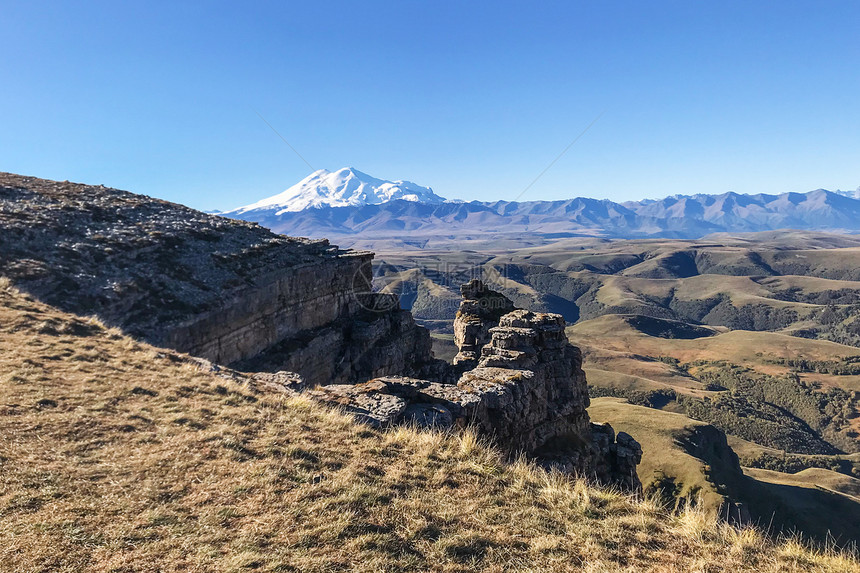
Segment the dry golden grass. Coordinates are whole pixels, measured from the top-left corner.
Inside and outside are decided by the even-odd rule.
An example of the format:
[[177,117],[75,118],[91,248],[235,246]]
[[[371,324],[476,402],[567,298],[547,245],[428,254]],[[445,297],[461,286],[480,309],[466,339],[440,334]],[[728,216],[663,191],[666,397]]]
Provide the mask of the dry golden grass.
[[[687,379],[686,386],[671,369],[662,363],[641,357],[669,356],[686,363],[702,360],[726,360],[769,375],[783,375],[793,371],[789,366],[773,363],[778,360],[803,358],[812,361],[859,356],[860,352],[857,348],[828,341],[805,339],[781,333],[765,331],[759,332],[740,330],[722,332],[714,336],[694,339],[668,339],[651,336],[638,331],[627,323],[623,315],[606,315],[567,327],[568,338],[585,352],[587,368],[607,371],[601,385],[623,387],[629,384],[622,375],[638,378],[646,383],[671,388],[682,394],[703,395],[694,381]],[[826,387],[837,387],[849,390],[860,390],[860,376],[801,373],[800,378],[806,381],[820,383]]]
[[475,571],[860,571],[856,558],[832,551],[813,551],[793,540],[774,544],[754,529],[737,530],[694,510],[675,517],[648,501],[639,501],[538,469],[525,461],[506,465],[499,453],[470,434],[448,435],[404,428],[383,432],[371,431],[343,415],[295,397],[262,392],[195,367],[181,356],[137,343],[93,321],[67,316],[0,285],[0,571]]

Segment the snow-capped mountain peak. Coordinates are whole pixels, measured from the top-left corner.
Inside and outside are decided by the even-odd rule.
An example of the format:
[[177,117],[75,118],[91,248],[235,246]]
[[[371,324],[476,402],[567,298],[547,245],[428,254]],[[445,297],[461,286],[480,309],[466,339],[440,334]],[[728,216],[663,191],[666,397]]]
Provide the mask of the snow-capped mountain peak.
[[261,210],[274,211],[278,214],[285,212],[296,212],[310,208],[356,206],[380,204],[395,200],[402,200],[426,203],[443,203],[445,199],[437,195],[428,187],[424,187],[408,181],[390,181],[378,179],[348,166],[333,172],[323,169],[316,171],[296,184],[281,193],[229,212],[233,215]]

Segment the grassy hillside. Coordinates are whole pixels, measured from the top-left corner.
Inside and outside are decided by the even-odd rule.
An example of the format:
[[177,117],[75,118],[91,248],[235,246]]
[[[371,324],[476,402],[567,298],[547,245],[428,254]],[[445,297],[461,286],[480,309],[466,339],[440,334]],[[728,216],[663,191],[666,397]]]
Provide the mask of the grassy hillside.
[[860,478],[860,453],[837,455],[838,456],[798,454],[768,447],[745,440],[736,436],[728,435],[727,439],[730,446],[737,454],[742,465],[754,469],[764,469],[778,471],[784,473],[799,474],[808,469],[822,469],[842,475],[826,481],[833,483],[845,484],[846,488],[838,487],[835,491],[848,494],[856,497],[854,485],[856,482],[850,480],[846,481],[842,477]]
[[141,344],[91,321],[61,313],[0,285],[0,531],[0,569],[7,571],[404,571],[408,570],[657,571],[860,571],[860,561],[840,553],[812,551],[792,540],[773,543],[757,530],[731,528],[696,510],[670,515],[653,502],[639,501],[543,471],[525,462],[506,464],[499,453],[468,434],[448,435],[404,429],[374,432],[339,414],[298,398],[265,390],[233,372],[205,370],[188,358]]
[[606,397],[593,399],[589,412],[595,422],[608,422],[618,431],[624,431],[636,437],[643,448],[643,458],[639,468],[639,475],[646,492],[658,494],[668,502],[680,506],[691,503],[699,503],[707,510],[715,513],[723,509],[725,502],[731,497],[737,498],[742,474],[738,460],[716,428],[675,413],[661,411],[631,404],[622,399]]
[[[850,357],[860,357],[860,349],[826,341],[810,340],[779,333],[766,332],[713,330],[711,335],[692,338],[650,336],[624,315],[606,315],[568,328],[569,336],[584,345],[590,345],[605,351],[637,353],[648,356],[671,356],[683,362],[690,362],[698,360],[733,360],[769,374],[785,374],[792,371],[791,366],[782,361],[802,357],[811,361],[824,361]],[[860,383],[860,375],[835,375],[829,378],[832,384],[854,386]]]
[[[617,429],[632,434],[643,445],[643,458],[639,473],[645,489],[678,506],[690,503],[700,503],[705,511],[719,512],[732,519],[748,519],[763,526],[782,531],[801,530],[820,539],[835,539],[838,543],[849,544],[860,537],[860,480],[828,469],[812,468],[791,473],[753,468],[742,468],[733,449],[737,439],[727,438],[715,427],[678,414],[630,404],[618,398],[596,398],[589,410],[594,420],[610,422]],[[733,504],[740,502],[742,509]]]
[[[829,470],[817,468],[808,468],[794,474],[762,469],[748,468],[744,472],[758,480],[776,484],[792,485],[804,488],[824,490],[845,496],[855,503],[860,503],[860,480],[843,475]],[[853,521],[857,522],[856,516]]]

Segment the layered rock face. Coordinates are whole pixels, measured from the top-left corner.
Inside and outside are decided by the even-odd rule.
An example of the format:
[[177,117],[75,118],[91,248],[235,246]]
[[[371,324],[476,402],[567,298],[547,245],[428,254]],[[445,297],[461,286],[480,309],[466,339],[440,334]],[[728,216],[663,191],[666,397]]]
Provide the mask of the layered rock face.
[[641,460],[641,447],[630,436],[622,432],[616,435],[610,426],[591,423],[586,409],[589,401],[580,351],[567,341],[564,331],[565,323],[560,315],[514,310],[497,319],[498,325],[485,328],[491,338],[481,348],[476,367],[463,373],[455,385],[402,377],[383,377],[358,385],[333,385],[309,392],[313,398],[340,405],[360,419],[379,427],[400,423],[416,423],[421,426],[450,427],[471,425],[510,452],[526,452],[548,465],[634,491],[641,489],[635,467]]
[[369,268],[373,255],[369,253],[342,253],[335,257],[297,265],[280,267],[268,276],[257,277],[253,286],[225,296],[211,309],[173,324],[160,335],[161,345],[173,348],[223,364],[227,364],[254,357],[274,345],[303,331],[312,331],[326,326],[339,319],[357,314],[362,308],[355,294],[355,287],[366,283],[364,268]]
[[[526,386],[528,391],[515,396],[516,403],[500,409],[499,415],[487,420],[487,424],[495,424],[492,433],[515,449],[532,452],[551,446],[553,440],[575,443],[578,451],[588,441],[589,419],[586,411],[589,401],[585,376],[581,368],[581,352],[567,341],[564,331],[564,320],[560,315],[535,313],[524,310],[516,310],[501,317],[498,326],[489,329],[492,340],[482,348],[478,368],[464,374],[457,385],[480,388],[489,382],[487,369],[525,371],[533,374]],[[580,463],[577,469],[585,469]],[[513,415],[518,419],[508,420]]]
[[498,324],[501,317],[514,309],[513,303],[505,296],[488,288],[482,281],[474,279],[461,286],[461,293],[464,299],[460,304],[453,326],[454,330],[454,340],[459,351],[452,362],[463,370],[474,368],[479,360],[481,350],[490,340],[490,329]]
[[[298,336],[287,337],[252,358],[235,363],[235,367],[248,371],[289,371],[301,373],[307,386],[334,384],[345,384],[394,373],[404,375],[427,376],[436,379],[443,377],[445,364],[432,358],[431,341],[427,330],[416,325],[411,314],[399,308],[397,298],[391,295],[368,293],[359,297],[363,306],[359,311],[346,315],[319,328],[300,332]],[[386,310],[379,310],[380,303]]]
[[326,242],[278,236],[257,225],[210,215],[182,206],[118,190],[0,173],[0,273],[13,281],[17,287],[58,308],[78,314],[91,315],[140,339],[224,364],[235,363],[249,368],[296,371],[310,383],[358,381],[374,375],[413,372],[432,362],[429,334],[395,303],[370,292],[372,253],[343,251]]

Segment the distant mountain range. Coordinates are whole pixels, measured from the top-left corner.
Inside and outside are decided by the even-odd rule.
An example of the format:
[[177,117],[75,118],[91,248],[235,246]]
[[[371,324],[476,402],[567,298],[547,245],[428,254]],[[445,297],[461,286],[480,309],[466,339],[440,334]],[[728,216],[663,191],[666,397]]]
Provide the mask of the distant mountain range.
[[316,237],[362,236],[366,237],[437,236],[455,237],[464,235],[523,234],[565,236],[588,235],[617,238],[673,237],[678,238],[696,238],[716,232],[756,232],[780,229],[793,229],[860,232],[860,190],[852,192],[819,190],[801,193],[741,195],[733,192],[717,195],[677,195],[657,200],[650,199],[620,203],[579,197],[567,200],[515,202],[506,201],[478,202],[449,201],[425,187],[406,181],[387,181],[375,178],[352,168],[345,168],[334,172],[319,170],[280,194],[222,214],[229,217],[255,222],[283,234]]

